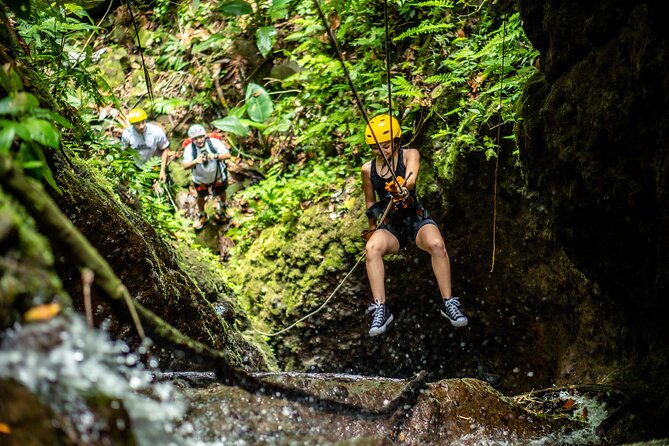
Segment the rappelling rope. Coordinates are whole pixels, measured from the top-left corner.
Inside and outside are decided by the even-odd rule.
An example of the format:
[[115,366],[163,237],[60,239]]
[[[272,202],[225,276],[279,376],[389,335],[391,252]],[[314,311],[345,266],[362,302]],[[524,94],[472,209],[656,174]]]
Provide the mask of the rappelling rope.
[[366,253],[363,253],[351,269],[346,275],[335,289],[323,303],[315,310],[299,319],[290,325],[276,332],[272,333],[267,333],[256,329],[252,329],[256,332],[262,335],[270,337],[278,335],[283,333],[295,327],[298,323],[302,322],[321,311],[328,303],[341,287],[347,279],[366,256]]
[[[350,87],[353,93],[358,107],[362,114],[367,126],[370,127],[370,120],[360,97],[350,75],[345,63],[344,59],[333,32],[323,12],[318,0],[314,0],[319,16],[334,48]],[[399,189],[401,185],[398,180],[393,168],[390,162],[381,149],[380,144],[377,139],[374,131],[370,132],[382,156],[382,157],[392,176],[393,180]],[[386,39],[387,37],[388,20],[386,12],[385,20],[386,28]],[[389,111],[391,110],[390,83],[389,86]],[[387,63],[388,77],[389,75],[389,63]],[[391,131],[392,133],[392,118],[391,121]],[[389,60],[387,54],[385,59]],[[393,143],[391,137],[391,145]]]
[[[360,97],[350,75],[334,34],[326,19],[318,0],[314,0],[319,16],[336,52],[346,78],[353,93],[358,107],[362,114],[367,126],[370,127],[370,121]],[[323,303],[315,310],[309,313],[288,326],[276,332],[269,333],[253,328],[254,331],[264,336],[272,337],[286,332],[321,311],[327,305],[344,283],[366,256],[364,252],[358,259],[354,265],[338,285]],[[389,34],[387,1],[384,1],[384,7],[386,46],[386,67],[389,108],[389,116],[392,116],[392,104],[390,71],[390,64],[388,55],[389,43]],[[384,154],[377,139],[374,130],[371,133],[382,157],[392,176],[392,178],[399,190],[401,186],[395,172],[395,170],[389,159]],[[393,206],[393,200],[390,200],[383,214],[376,224],[383,223]],[[391,153],[394,153],[394,138],[391,137]],[[390,134],[394,135],[392,119],[390,119]]]
[[497,188],[498,180],[499,160],[501,148],[500,142],[501,138],[502,114],[501,116],[502,104],[502,96],[504,73],[505,45],[506,37],[506,28],[507,22],[504,18],[502,46],[502,54],[501,67],[500,82],[499,103],[498,107],[499,119],[497,130],[497,140],[498,152],[495,158],[494,182],[493,189],[493,213],[492,236],[492,243],[491,266],[490,272],[494,271],[496,245],[496,230],[497,208]]
[[[386,73],[388,97],[388,115],[392,117],[392,98],[390,70],[389,43],[389,32],[388,9],[388,5],[387,0],[384,0],[384,16],[385,38],[386,68]],[[393,120],[389,119],[390,129],[391,154],[394,154],[395,150],[394,146],[395,138],[391,136],[394,135],[393,128]],[[394,166],[390,170],[398,189],[400,185],[394,173]],[[376,136],[372,130],[375,141],[378,146],[378,141],[376,140]],[[394,162],[394,156],[393,158],[393,164]],[[381,150],[379,151],[383,154]]]

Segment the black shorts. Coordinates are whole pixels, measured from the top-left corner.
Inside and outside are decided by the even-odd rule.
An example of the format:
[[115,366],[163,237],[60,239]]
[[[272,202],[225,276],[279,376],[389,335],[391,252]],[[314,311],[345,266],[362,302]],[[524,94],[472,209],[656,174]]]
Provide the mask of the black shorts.
[[221,182],[219,181],[215,183],[211,184],[202,184],[194,183],[195,188],[199,197],[205,197],[210,194],[209,190],[211,189],[211,195],[218,196],[224,194],[228,186],[227,179]]
[[432,224],[436,226],[436,222],[430,217],[428,211],[419,204],[412,209],[395,211],[389,218],[387,223],[379,225],[379,229],[385,229],[395,236],[398,240],[401,247],[407,246],[409,242],[415,243],[417,234],[420,228],[428,224]]

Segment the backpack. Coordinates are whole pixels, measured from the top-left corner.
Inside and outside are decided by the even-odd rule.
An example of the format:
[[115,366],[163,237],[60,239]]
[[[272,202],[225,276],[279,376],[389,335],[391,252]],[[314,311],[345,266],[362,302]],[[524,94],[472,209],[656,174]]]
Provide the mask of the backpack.
[[[223,139],[223,135],[221,133],[215,132],[211,132],[206,134],[207,139],[208,138],[213,138],[221,140]],[[182,149],[185,149],[188,145],[192,143],[192,139],[190,138],[186,138],[182,143]]]

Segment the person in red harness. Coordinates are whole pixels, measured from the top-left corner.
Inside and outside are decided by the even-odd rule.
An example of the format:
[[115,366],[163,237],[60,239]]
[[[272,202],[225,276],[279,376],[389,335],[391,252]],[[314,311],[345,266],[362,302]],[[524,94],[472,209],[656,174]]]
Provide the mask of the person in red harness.
[[191,141],[184,147],[183,158],[183,169],[192,169],[192,178],[197,194],[198,215],[193,226],[195,230],[201,230],[207,222],[207,216],[205,212],[205,199],[211,192],[216,202],[216,210],[215,219],[221,221],[229,219],[226,213],[226,191],[228,184],[227,168],[225,162],[231,155],[227,147],[220,139],[210,137],[202,125],[196,124],[189,127],[188,134]]
[[430,254],[432,267],[441,295],[440,312],[455,327],[465,327],[469,321],[460,309],[459,299],[452,296],[450,262],[443,238],[437,225],[417,198],[415,188],[420,166],[419,150],[400,147],[401,129],[398,120],[383,113],[371,119],[365,129],[365,139],[372,149],[375,158],[363,165],[361,171],[369,228],[362,233],[366,241],[366,266],[373,302],[369,309],[373,314],[369,336],[375,336],[383,333],[394,318],[386,305],[385,270],[383,259],[385,255],[398,252],[400,248],[411,242]]

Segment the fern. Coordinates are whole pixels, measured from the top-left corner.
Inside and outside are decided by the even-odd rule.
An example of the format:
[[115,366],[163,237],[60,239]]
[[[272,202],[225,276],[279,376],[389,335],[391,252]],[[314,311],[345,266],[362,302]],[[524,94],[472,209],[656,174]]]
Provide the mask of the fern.
[[400,41],[406,38],[413,38],[420,35],[433,34],[444,32],[455,29],[455,25],[451,23],[438,23],[436,24],[423,22],[419,25],[415,27],[408,29],[392,40],[396,41]]
[[452,0],[427,0],[429,1],[424,1],[410,4],[413,8],[430,7],[444,9],[453,9],[455,5]]
[[420,98],[425,97],[420,88],[414,85],[402,77],[397,76],[392,78],[391,84],[396,87],[394,91],[394,95],[396,96],[408,98]]

